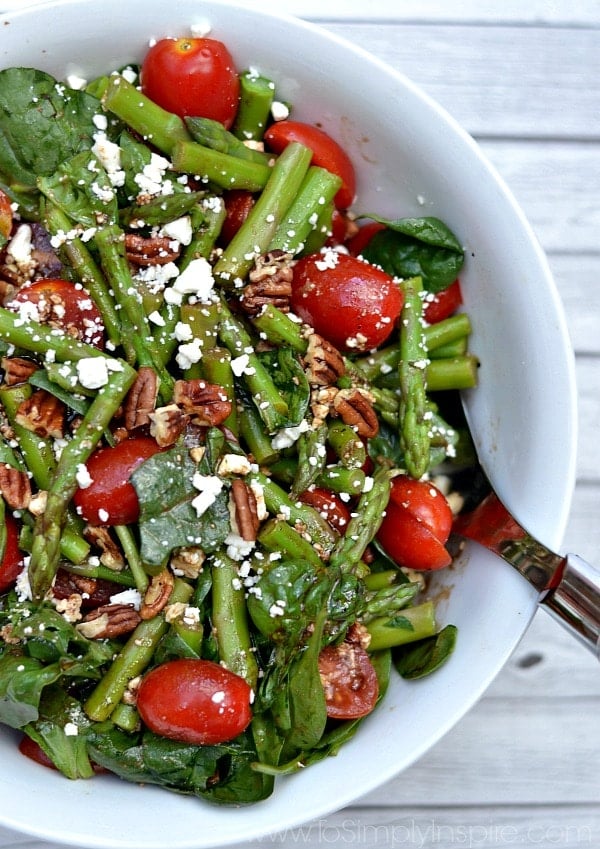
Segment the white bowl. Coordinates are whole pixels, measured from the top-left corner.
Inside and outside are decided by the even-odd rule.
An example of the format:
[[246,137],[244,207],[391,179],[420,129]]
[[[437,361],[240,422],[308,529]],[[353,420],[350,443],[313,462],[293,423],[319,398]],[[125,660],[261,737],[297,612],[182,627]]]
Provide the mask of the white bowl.
[[[204,0],[90,0],[66,0],[0,17],[2,32],[0,65],[34,65],[62,78],[71,72],[89,77],[141,58],[151,38],[189,34],[191,25],[209,21],[213,35],[227,43],[240,69],[252,64],[276,81],[280,98],[292,101],[296,119],[320,122],[351,154],[359,172],[357,208],[390,216],[437,215],[449,225],[466,246],[467,260],[461,279],[466,307],[475,327],[471,348],[481,357],[480,386],[466,397],[469,418],[479,451],[501,497],[531,531],[550,546],[559,546],[567,519],[574,480],[575,452],[575,387],[573,361],[562,311],[543,255],[518,206],[470,137],[407,79],[355,47],[306,23]],[[72,783],[18,755],[13,733],[0,730],[0,823],[48,840],[81,846],[155,849],[220,846],[281,832],[341,808],[413,763],[469,710],[502,667],[527,628],[536,606],[535,594],[522,578],[486,552],[470,547],[460,566],[439,576],[440,585],[453,587],[440,606],[441,620],[458,624],[459,640],[455,654],[437,674],[417,682],[394,680],[386,699],[339,755],[278,783],[271,799],[250,807],[230,809],[105,777]]]

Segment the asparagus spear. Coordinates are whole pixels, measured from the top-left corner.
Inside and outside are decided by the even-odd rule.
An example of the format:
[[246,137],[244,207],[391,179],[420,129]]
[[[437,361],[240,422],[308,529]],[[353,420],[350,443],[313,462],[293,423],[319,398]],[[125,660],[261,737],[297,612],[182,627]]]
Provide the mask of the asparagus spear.
[[425,474],[429,465],[429,425],[427,418],[426,375],[427,357],[423,332],[422,313],[423,309],[421,297],[422,285],[420,278],[411,278],[403,281],[404,303],[401,314],[400,333],[400,349],[399,376],[401,392],[399,415],[400,437],[408,473],[414,478],[419,479]]

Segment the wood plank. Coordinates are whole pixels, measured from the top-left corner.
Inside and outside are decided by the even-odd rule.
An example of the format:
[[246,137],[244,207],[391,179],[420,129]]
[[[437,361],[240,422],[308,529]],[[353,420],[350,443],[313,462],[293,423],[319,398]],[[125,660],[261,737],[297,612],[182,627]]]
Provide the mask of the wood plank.
[[[482,137],[492,136],[574,138],[600,138],[600,113],[597,106],[600,89],[600,29],[572,28],[454,25],[388,24],[384,27],[373,23],[328,25],[327,29],[365,48],[419,85],[462,124],[472,134]],[[555,67],[560,67],[560,75],[553,72]]]
[[600,287],[598,283],[600,276],[600,254],[586,255],[558,254],[550,251],[547,257],[564,307],[572,343],[576,353],[582,355],[600,355]]
[[579,481],[575,489],[570,517],[561,548],[562,552],[571,552],[576,553],[594,563],[600,563],[600,529],[598,519],[598,507],[600,503],[600,487],[597,482]]
[[598,359],[593,357],[579,357],[576,361],[576,378],[578,386],[579,414],[579,441],[577,471],[578,479],[596,482],[600,479],[599,433],[600,411],[600,372]]

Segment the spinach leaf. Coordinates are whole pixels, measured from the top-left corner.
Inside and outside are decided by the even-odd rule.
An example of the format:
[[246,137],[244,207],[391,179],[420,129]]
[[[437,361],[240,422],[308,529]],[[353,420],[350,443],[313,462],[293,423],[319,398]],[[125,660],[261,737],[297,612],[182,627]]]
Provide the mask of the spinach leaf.
[[311,636],[305,649],[292,665],[289,671],[289,682],[287,690],[290,711],[291,727],[286,739],[286,749],[309,749],[317,745],[324,732],[327,720],[327,713],[324,689],[322,684],[318,667],[318,659],[321,648],[323,630],[327,611],[323,610],[318,618]]
[[93,168],[90,167],[90,152],[85,151],[62,163],[53,174],[39,177],[38,186],[41,192],[72,221],[86,228],[95,228],[99,222],[110,224],[116,223],[118,216],[117,195],[106,171],[96,158]]
[[375,216],[370,216],[375,220],[386,225],[386,229],[376,233],[363,251],[364,258],[373,263],[382,267],[390,275],[402,278],[421,277],[425,290],[435,293],[447,288],[456,278],[464,262],[464,252],[454,233],[439,219],[434,217],[408,218],[389,220]]
[[207,554],[214,553],[222,544],[230,531],[230,520],[228,506],[228,494],[225,489],[216,495],[212,504],[200,517],[192,502],[200,494],[193,482],[197,468],[188,451],[177,446],[169,450],[158,453],[140,465],[131,478],[140,502],[140,521],[141,555],[144,562],[151,567],[160,567],[174,549],[192,545],[200,545]]
[[399,647],[393,650],[393,658],[394,666],[402,677],[406,679],[415,679],[423,677],[438,669],[451,655],[455,647],[457,635],[457,627],[452,625],[448,625],[437,634],[414,643]]
[[290,348],[282,346],[270,351],[260,352],[258,356],[265,367],[270,373],[275,384],[284,398],[288,405],[288,417],[283,426],[297,426],[303,419],[306,413],[310,398],[310,388],[306,374],[295,352]]
[[48,176],[56,172],[61,164],[76,154],[91,147],[96,129],[92,119],[102,111],[99,101],[84,91],[71,90],[45,72],[29,68],[9,68],[0,71],[0,171],[6,178],[24,188],[35,189],[38,176]]
[[21,728],[39,717],[39,704],[44,687],[58,680],[61,676],[60,664],[56,663],[45,667],[34,658],[16,655],[4,655],[0,660],[0,722],[15,728]]

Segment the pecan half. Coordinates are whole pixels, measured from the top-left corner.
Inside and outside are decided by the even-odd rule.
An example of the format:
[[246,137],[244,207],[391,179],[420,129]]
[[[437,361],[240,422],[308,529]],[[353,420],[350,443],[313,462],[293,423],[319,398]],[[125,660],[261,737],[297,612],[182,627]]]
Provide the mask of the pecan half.
[[343,389],[338,391],[333,401],[333,411],[348,425],[355,429],[358,435],[365,438],[373,438],[379,431],[379,422],[368,392],[362,389],[355,388],[353,389]]
[[144,237],[138,234],[126,233],[125,238],[125,250],[128,261],[135,265],[144,267],[158,265],[164,265],[177,259],[181,249],[179,243],[167,237]]
[[10,509],[14,510],[25,509],[29,506],[32,496],[30,480],[26,472],[20,470],[13,467],[8,464],[0,464],[0,491]]
[[188,419],[188,415],[181,410],[176,404],[170,404],[163,407],[156,408],[154,411],[149,413],[150,427],[150,433],[161,448],[167,447],[174,444],[185,429]]
[[41,437],[49,437],[59,439],[64,436],[65,405],[55,396],[43,389],[38,389],[29,398],[22,401],[17,410],[15,420],[18,424]]
[[131,604],[109,604],[100,606],[86,614],[83,620],[76,627],[79,632],[89,639],[111,639],[132,632],[141,621],[141,617]]
[[164,568],[161,572],[153,577],[147,590],[146,591],[140,611],[140,616],[142,620],[146,620],[151,619],[159,613],[167,604],[174,586],[174,575]]
[[315,333],[311,333],[308,338],[308,346],[304,359],[308,369],[307,377],[311,385],[327,386],[335,384],[337,380],[345,374],[346,369],[343,357],[337,349],[328,341]]
[[203,426],[215,426],[220,424],[231,414],[232,404],[223,388],[216,384],[211,384],[199,379],[186,380],[179,380],[175,382],[173,397],[174,402],[186,412],[192,416],[192,421]]
[[100,526],[86,526],[83,532],[85,539],[101,551],[100,562],[108,568],[114,571],[122,571],[125,566],[125,560],[118,545],[111,536],[108,528]]
[[1,362],[1,366],[4,371],[4,383],[8,386],[26,382],[29,378],[39,367],[34,361],[23,357],[4,357]]
[[124,406],[124,422],[128,431],[146,425],[150,420],[150,414],[154,409],[158,392],[158,379],[155,371],[149,366],[141,366],[138,370],[137,377],[128,393]]
[[201,571],[206,555],[202,549],[198,547],[182,547],[171,557],[170,566],[174,574],[193,579],[197,578]]
[[244,288],[240,298],[240,305],[248,315],[257,315],[267,304],[271,304],[284,312],[288,312],[290,308],[290,299],[292,292],[293,266],[293,255],[277,249],[256,258],[255,267],[249,273],[249,282]]
[[240,478],[233,480],[231,488],[231,496],[233,501],[235,521],[239,535],[246,541],[256,541],[258,531],[260,523],[258,516],[257,500],[254,491]]

